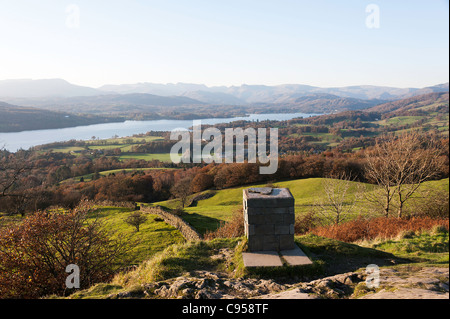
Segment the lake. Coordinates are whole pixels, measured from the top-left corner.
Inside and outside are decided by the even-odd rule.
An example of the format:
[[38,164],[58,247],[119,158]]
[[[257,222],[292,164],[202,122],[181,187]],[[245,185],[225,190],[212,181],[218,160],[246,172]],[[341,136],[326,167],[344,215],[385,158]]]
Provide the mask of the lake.
[[[34,146],[56,142],[72,140],[90,140],[94,136],[101,139],[106,139],[114,136],[125,137],[147,132],[152,131],[170,131],[174,129],[187,129],[193,125],[193,120],[151,120],[149,121],[130,121],[89,125],[57,129],[37,130],[7,133],[0,133],[0,147],[4,146],[9,151],[14,152],[20,149],[28,149]],[[233,121],[244,120],[250,121],[279,120],[287,120],[299,117],[309,117],[318,115],[320,114],[290,113],[275,113],[273,114],[251,114],[246,117],[222,118],[210,118],[200,119],[202,124],[211,124],[228,123]]]

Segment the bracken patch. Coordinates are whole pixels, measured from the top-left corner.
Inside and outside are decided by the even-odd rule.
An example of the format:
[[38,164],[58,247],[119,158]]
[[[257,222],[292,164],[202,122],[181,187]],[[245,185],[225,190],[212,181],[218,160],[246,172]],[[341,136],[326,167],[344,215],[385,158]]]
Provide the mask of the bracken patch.
[[362,218],[336,225],[317,227],[310,232],[319,236],[331,238],[346,242],[354,242],[360,240],[369,240],[377,238],[382,238],[386,239],[393,238],[407,231],[418,232],[432,229],[438,226],[445,228],[448,232],[449,226],[449,219],[435,219],[426,217],[422,218],[412,218],[408,219],[379,217],[367,220]]

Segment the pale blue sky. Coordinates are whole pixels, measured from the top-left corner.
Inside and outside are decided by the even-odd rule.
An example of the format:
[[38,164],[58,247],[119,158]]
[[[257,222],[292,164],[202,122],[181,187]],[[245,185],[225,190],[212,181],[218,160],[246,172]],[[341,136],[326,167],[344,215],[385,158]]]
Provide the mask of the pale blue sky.
[[[63,78],[72,83],[96,87],[106,84],[134,83],[139,82],[170,83],[182,82],[221,85],[298,83],[325,87],[366,84],[405,87],[421,87],[448,82],[449,52],[448,32],[449,24],[449,0],[410,1],[318,0],[312,1],[286,0],[110,0],[0,0],[0,79],[33,78]],[[372,3],[378,5],[380,12],[380,28],[367,28],[366,23],[366,6]],[[70,4],[75,4],[79,10],[79,28],[73,23],[72,14],[65,11]]]

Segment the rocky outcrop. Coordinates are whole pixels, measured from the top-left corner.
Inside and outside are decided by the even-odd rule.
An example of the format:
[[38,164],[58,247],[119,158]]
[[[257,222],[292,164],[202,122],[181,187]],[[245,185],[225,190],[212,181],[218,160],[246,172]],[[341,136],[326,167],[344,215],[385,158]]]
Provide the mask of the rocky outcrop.
[[229,278],[227,274],[204,271],[197,271],[175,278],[168,280],[146,284],[126,292],[120,292],[109,296],[109,298],[155,298],[170,299],[174,298],[183,299],[234,299],[249,298],[270,293],[283,291],[291,286],[285,285],[281,285],[272,280],[256,279]]
[[227,274],[205,271],[197,271],[169,280],[145,284],[125,292],[121,292],[109,295],[108,298],[153,298],[170,299],[174,298],[181,299],[348,299],[352,298],[371,299],[449,299],[449,272],[448,268],[425,267],[420,269],[413,269],[391,268],[381,269],[380,276],[380,288],[368,289],[365,282],[367,276],[362,272],[350,272],[322,278],[308,282],[302,282],[294,284],[281,284],[272,279],[238,278],[230,278]]
[[449,268],[427,267],[421,267],[413,267],[385,268],[380,269],[380,288],[370,291],[368,291],[359,298],[364,299],[449,299]]
[[296,284],[294,288],[278,293],[273,293],[257,297],[268,299],[292,299],[335,298],[339,299],[343,298],[374,299],[449,299],[449,269],[436,267],[416,267],[404,266],[406,267],[386,268],[380,268],[380,284],[378,288],[367,288],[366,281],[366,275],[362,272],[352,272],[324,278],[305,283]]
[[260,296],[257,298],[268,299],[334,299],[349,298],[353,292],[356,285],[360,282],[364,280],[364,275],[358,273],[351,272],[337,275],[323,278],[308,282],[295,284],[294,288],[278,293],[272,293]]
[[348,273],[320,279],[306,283],[294,284],[281,284],[271,279],[239,278],[230,278],[227,274],[204,271],[197,271],[175,278],[164,281],[145,284],[138,288],[125,292],[110,295],[109,298],[156,298],[169,299],[173,298],[184,299],[249,299],[253,298],[276,299],[306,299],[329,298],[344,298],[350,296],[356,284],[364,279],[362,275],[354,273]]

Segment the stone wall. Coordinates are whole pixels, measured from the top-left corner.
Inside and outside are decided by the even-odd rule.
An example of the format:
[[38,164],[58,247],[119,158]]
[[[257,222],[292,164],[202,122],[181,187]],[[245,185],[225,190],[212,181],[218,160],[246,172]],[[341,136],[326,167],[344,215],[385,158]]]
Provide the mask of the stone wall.
[[202,236],[190,225],[180,217],[163,210],[162,208],[158,207],[150,207],[142,206],[141,211],[146,213],[155,214],[163,218],[166,223],[173,226],[178,229],[186,240],[192,240],[194,241],[202,239]]

